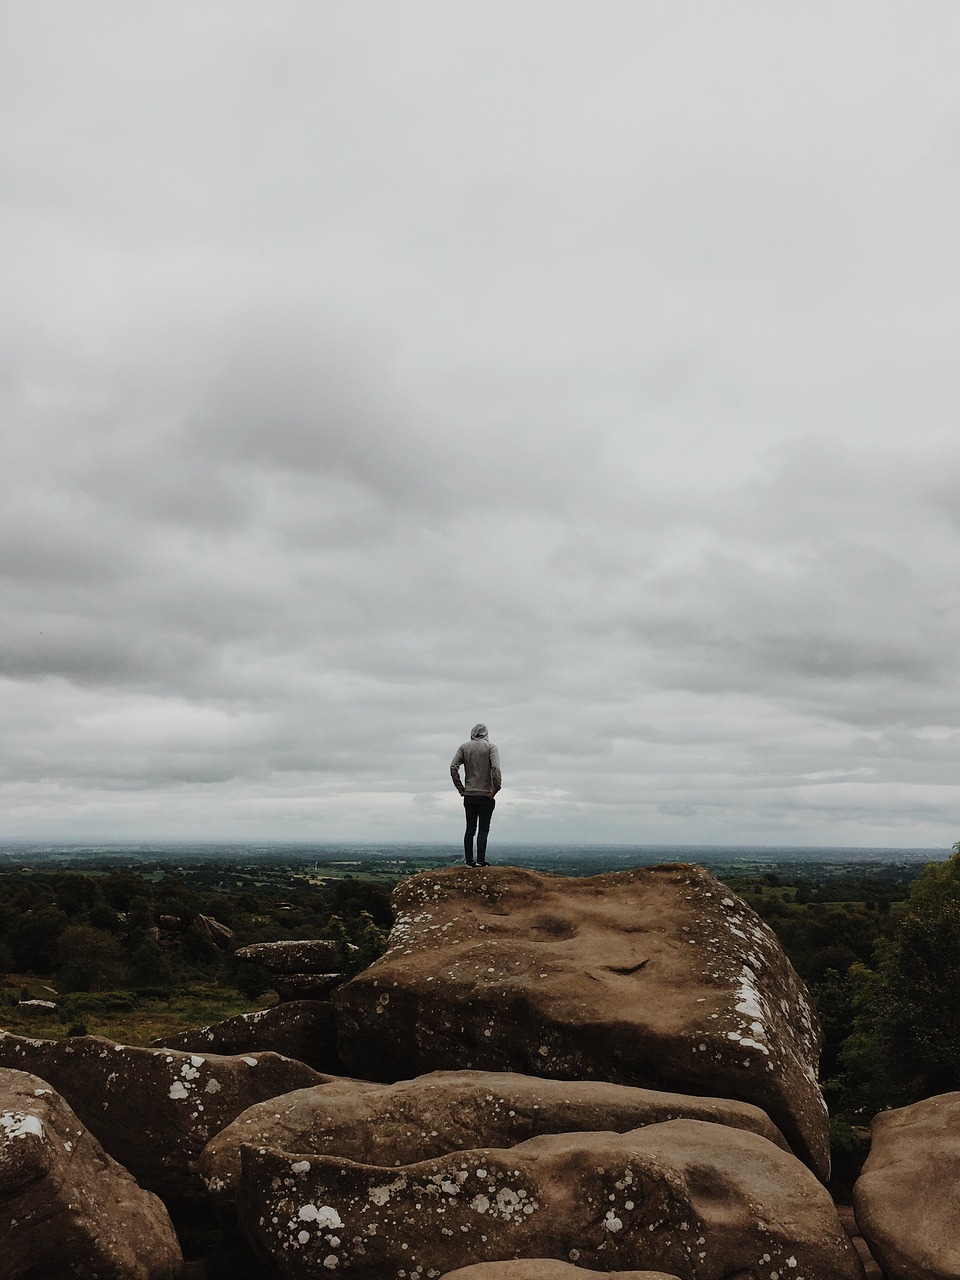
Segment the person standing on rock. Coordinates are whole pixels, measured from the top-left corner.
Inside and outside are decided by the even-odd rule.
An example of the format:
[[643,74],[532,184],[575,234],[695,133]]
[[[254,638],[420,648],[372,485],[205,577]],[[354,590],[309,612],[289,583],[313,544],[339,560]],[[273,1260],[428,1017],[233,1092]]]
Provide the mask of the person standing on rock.
[[[464,840],[465,863],[474,866],[474,837],[476,833],[476,865],[486,866],[486,847],[490,823],[495,806],[495,797],[502,785],[498,747],[489,741],[487,726],[479,722],[472,728],[470,740],[459,747],[450,765],[450,773],[455,787],[463,798],[466,821]],[[463,780],[460,773],[462,766]]]

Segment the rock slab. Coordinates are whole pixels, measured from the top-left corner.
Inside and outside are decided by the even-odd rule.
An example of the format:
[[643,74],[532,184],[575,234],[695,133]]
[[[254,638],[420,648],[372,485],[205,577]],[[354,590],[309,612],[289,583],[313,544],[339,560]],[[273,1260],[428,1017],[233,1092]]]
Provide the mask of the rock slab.
[[682,1093],[709,1094],[747,1101],[767,1111],[796,1151],[824,1179],[829,1173],[829,1118],[815,1077],[822,1035],[808,993],[771,931],[750,908],[700,867],[675,864],[572,879],[513,868],[490,868],[481,877],[465,868],[424,873],[404,881],[394,893],[395,924],[386,954],[335,992],[340,1057],[351,1074],[387,1082],[439,1069],[480,1069],[568,1079],[593,1079]]
[[286,1002],[260,1011],[243,1014],[204,1027],[191,1029],[151,1042],[152,1048],[169,1048],[192,1053],[211,1053],[232,1055],[262,1052],[273,1052],[305,1063],[318,1072],[336,1075],[344,1074],[336,1049],[336,1031],[333,1006],[329,1001],[298,1000]]
[[624,1132],[671,1119],[692,1118],[739,1128],[760,1134],[786,1151],[788,1145],[764,1112],[747,1104],[726,1100],[682,1096],[595,1081],[559,1081],[512,1074],[462,1071],[434,1073],[388,1086],[344,1079],[298,1091],[250,1108],[209,1141],[198,1166],[218,1210],[229,1215],[240,1173],[242,1145],[247,1144],[340,1157],[359,1163],[388,1167],[410,1164],[451,1152],[476,1148],[508,1148],[542,1134],[604,1130]]
[[235,1056],[200,1054],[127,1046],[96,1036],[70,1038],[64,1041],[29,1039],[0,1031],[0,1066],[33,1072],[57,1090],[108,1153],[134,1175],[139,1184],[171,1203],[206,1201],[205,1187],[194,1166],[208,1140],[255,1102],[328,1079],[302,1063],[270,1053]]
[[634,1271],[598,1272],[577,1267],[560,1261],[544,1260],[513,1260],[504,1262],[484,1263],[447,1273],[441,1280],[680,1280],[675,1276],[669,1276],[662,1272]]
[[960,1280],[960,1091],[933,1097],[900,1109],[880,1113],[871,1124],[871,1150],[854,1190],[854,1207],[857,1223],[887,1280]]
[[157,1197],[141,1189],[127,1171],[109,1157],[60,1096],[41,1078],[18,1070],[0,1069],[0,1272],[6,1280],[69,1277],[102,1280],[177,1280],[183,1269],[182,1254],[165,1207]]
[[651,1270],[695,1280],[755,1280],[775,1276],[800,1280],[862,1280],[862,1268],[826,1190],[799,1160],[755,1134],[700,1121],[678,1119],[627,1133],[562,1134],[536,1138],[507,1150],[472,1150],[391,1169],[322,1156],[244,1145],[238,1202],[239,1220],[254,1244],[288,1280],[304,1280],[331,1272],[349,1274],[352,1280],[426,1280],[471,1264],[517,1259],[557,1258],[600,1271]]

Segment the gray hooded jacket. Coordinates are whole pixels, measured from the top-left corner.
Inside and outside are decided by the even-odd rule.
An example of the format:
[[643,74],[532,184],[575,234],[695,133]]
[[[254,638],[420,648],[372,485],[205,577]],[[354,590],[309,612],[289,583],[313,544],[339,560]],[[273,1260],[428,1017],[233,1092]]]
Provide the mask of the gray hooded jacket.
[[[489,741],[487,727],[479,722],[471,731],[471,739],[459,747],[450,765],[450,772],[455,786],[461,794],[469,796],[486,796],[500,791],[502,783],[498,747]],[[463,783],[460,777],[461,765],[464,772]]]

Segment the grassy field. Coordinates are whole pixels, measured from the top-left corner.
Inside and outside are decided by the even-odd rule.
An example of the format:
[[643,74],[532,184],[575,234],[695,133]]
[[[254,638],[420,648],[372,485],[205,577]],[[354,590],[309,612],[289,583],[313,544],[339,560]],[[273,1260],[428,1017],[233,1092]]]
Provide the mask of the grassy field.
[[[130,991],[79,993],[56,997],[46,985],[28,976],[6,975],[4,988],[0,992],[0,1021],[4,1030],[18,1035],[46,1039],[61,1039],[72,1033],[96,1035],[131,1045],[147,1045],[152,1040],[270,1006],[277,1000],[272,992],[262,1001],[250,1001],[231,989],[212,984],[200,984],[166,998],[137,995]],[[18,1003],[22,992],[26,992],[32,999],[58,1000],[58,1009],[49,1012],[22,1008]]]

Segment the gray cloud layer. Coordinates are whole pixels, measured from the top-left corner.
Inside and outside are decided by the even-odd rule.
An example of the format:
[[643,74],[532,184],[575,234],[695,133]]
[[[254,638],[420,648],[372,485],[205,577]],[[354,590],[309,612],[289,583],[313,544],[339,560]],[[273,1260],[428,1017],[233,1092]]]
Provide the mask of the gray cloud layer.
[[499,835],[509,839],[943,845],[956,839],[960,601],[958,297],[960,197],[959,11],[951,4],[733,5],[524,3],[165,3],[44,0],[8,9],[2,63],[4,299],[0,304],[0,571],[0,801],[6,835],[457,840],[457,816],[446,761],[477,718],[487,721],[505,759]]

